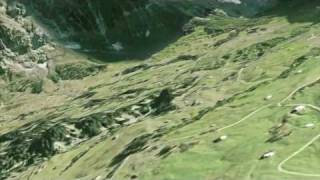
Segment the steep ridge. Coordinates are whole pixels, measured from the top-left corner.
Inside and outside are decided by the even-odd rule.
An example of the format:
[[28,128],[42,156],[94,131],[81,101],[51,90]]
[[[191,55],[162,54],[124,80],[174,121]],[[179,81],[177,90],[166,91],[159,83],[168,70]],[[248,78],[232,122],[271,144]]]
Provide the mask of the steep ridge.
[[[161,43],[166,44],[175,39],[182,34],[182,25],[194,15],[205,15],[206,8],[189,7],[198,5],[187,2],[173,1],[173,2],[141,0],[137,1],[126,0],[120,2],[115,0],[107,1],[100,0],[98,1],[85,1],[73,0],[71,1],[26,1],[25,4],[30,7],[30,11],[38,13],[38,17],[48,26],[58,39],[65,43],[67,47],[84,51],[92,52],[92,54],[99,53],[106,56],[118,55],[124,58],[131,55],[139,57],[161,46]],[[145,48],[150,46],[154,48],[148,49]],[[157,44],[156,42],[162,42]]]

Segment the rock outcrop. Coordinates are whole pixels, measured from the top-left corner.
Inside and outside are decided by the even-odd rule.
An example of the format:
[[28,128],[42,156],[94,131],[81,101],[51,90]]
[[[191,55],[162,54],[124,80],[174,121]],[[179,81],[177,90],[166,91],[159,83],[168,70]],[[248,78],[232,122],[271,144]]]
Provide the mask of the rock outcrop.
[[11,1],[7,2],[2,0],[0,3],[0,51],[0,77],[10,80],[16,77],[31,78],[42,78],[47,76],[49,72],[49,60],[46,54],[46,52],[50,51],[53,47],[47,43],[47,37],[41,29],[36,26],[29,16],[27,17],[25,5]]

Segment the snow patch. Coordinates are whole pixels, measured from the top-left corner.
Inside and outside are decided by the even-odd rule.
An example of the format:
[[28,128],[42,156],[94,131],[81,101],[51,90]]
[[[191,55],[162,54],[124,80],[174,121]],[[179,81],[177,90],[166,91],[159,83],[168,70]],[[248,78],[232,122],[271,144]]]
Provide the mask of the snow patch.
[[122,43],[121,42],[117,42],[113,44],[112,43],[112,48],[117,51],[119,52],[120,51],[124,49]]
[[241,4],[242,3],[241,0],[218,0],[219,2],[224,3],[228,3]]

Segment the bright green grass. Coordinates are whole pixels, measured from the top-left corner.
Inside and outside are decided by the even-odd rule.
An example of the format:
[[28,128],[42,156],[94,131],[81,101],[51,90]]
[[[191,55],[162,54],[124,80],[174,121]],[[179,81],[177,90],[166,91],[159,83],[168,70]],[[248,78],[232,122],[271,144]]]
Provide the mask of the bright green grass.
[[[152,132],[160,127],[173,127],[182,123],[183,119],[192,119],[202,110],[208,107],[213,107],[220,100],[229,98],[238,93],[242,93],[226,104],[206,114],[199,120],[172,130],[167,133],[158,141],[148,143],[149,147],[158,147],[154,150],[147,149],[137,154],[132,154],[126,162],[115,174],[114,180],[130,179],[131,175],[137,175],[142,180],[260,180],[318,180],[313,177],[304,177],[285,174],[278,171],[277,166],[291,154],[300,148],[320,132],[319,113],[310,109],[303,115],[289,117],[288,126],[293,133],[289,136],[273,143],[265,143],[270,136],[269,130],[280,123],[284,116],[288,114],[292,108],[284,106],[280,107],[278,103],[299,87],[311,82],[320,77],[319,72],[320,62],[318,57],[312,57],[297,68],[303,73],[292,72],[286,79],[277,78],[281,73],[289,68],[294,60],[306,54],[314,47],[319,47],[319,38],[309,40],[310,36],[320,34],[319,27],[315,26],[311,27],[309,22],[291,23],[284,17],[274,17],[266,24],[258,22],[257,26],[267,30],[252,34],[247,34],[244,30],[236,37],[218,47],[212,46],[215,42],[228,36],[228,34],[222,34],[214,37],[207,35],[202,27],[197,28],[195,32],[180,39],[146,61],[151,64],[159,64],[170,61],[179,55],[197,55],[198,59],[194,61],[183,61],[153,68],[122,76],[114,76],[115,73],[121,73],[124,69],[145,62],[133,62],[128,65],[120,63],[110,65],[107,71],[93,77],[89,77],[80,82],[69,82],[72,89],[86,89],[98,85],[102,85],[93,90],[97,92],[92,99],[109,98],[129,89],[145,88],[146,90],[140,95],[131,99],[118,99],[88,110],[82,107],[88,100],[74,100],[70,98],[64,101],[66,105],[58,107],[65,117],[81,117],[88,114],[117,108],[131,104],[143,99],[149,95],[166,87],[177,87],[180,82],[189,77],[198,77],[198,83],[192,88],[185,91],[183,95],[175,98],[174,103],[178,106],[176,110],[158,117],[149,117],[136,124],[122,129],[115,134],[120,137],[112,142],[111,138],[99,140],[99,136],[83,143],[68,152],[56,155],[44,163],[45,167],[41,172],[32,174],[31,179],[42,180],[48,177],[54,180],[58,179],[71,180],[78,178],[87,179],[93,179],[99,176],[104,177],[113,169],[107,166],[113,157],[124,149],[126,144],[136,137],[147,132]],[[297,35],[282,42],[269,50],[261,57],[256,60],[249,60],[243,63],[229,61],[219,68],[215,69],[208,69],[225,55],[277,37],[289,37],[293,34]],[[283,165],[288,170],[305,173],[318,173],[319,164],[319,141]],[[286,101],[282,105],[296,103],[308,103],[320,106],[319,84],[305,89]],[[218,132],[206,131],[226,127],[237,122],[258,109],[270,103],[270,107],[262,109],[238,124]],[[158,152],[167,145],[175,146],[170,155],[164,158],[157,156]],[[40,167],[34,166],[17,176],[23,180]],[[263,153],[273,149],[277,154],[270,159],[258,160]],[[195,142],[197,143],[185,152],[179,152],[179,144]],[[64,170],[76,156],[90,150],[65,171]],[[227,140],[217,144],[211,142],[222,135],[229,135]],[[267,80],[268,84],[262,85],[251,91],[247,90],[257,85],[263,80]],[[309,122],[315,123],[316,127],[312,129],[303,128]],[[237,80],[238,73],[242,69],[241,78],[245,83]],[[268,101],[263,99],[269,95],[273,95],[272,99]],[[201,102],[193,106],[189,106],[194,100]],[[85,82],[85,87],[78,85]],[[106,84],[116,82],[110,86]]]

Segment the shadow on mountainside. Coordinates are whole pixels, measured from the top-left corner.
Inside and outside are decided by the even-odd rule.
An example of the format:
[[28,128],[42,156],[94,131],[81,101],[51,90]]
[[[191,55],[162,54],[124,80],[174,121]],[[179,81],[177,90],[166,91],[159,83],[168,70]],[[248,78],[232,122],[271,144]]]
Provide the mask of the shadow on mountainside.
[[308,22],[313,23],[315,24],[320,22],[320,1],[318,0],[307,0],[309,1],[301,0],[281,0],[276,7],[264,13],[266,15],[268,15],[276,17],[286,17],[289,22],[292,23],[299,23]]
[[[57,41],[61,42],[66,48],[70,48],[80,52],[85,53],[98,59],[104,59],[108,62],[132,59],[146,59],[155,53],[161,50],[177,40],[183,35],[183,27],[193,16],[205,16],[215,8],[220,8],[224,9],[229,13],[235,16],[244,16],[249,17],[256,11],[261,11],[258,1],[244,0],[242,4],[238,5],[227,3],[220,4],[213,0],[186,1],[157,1],[139,0],[133,2],[129,0],[120,1],[116,0],[103,1],[105,0],[90,1],[74,0],[67,1],[61,0],[57,0],[53,3],[49,0],[38,1],[36,0],[19,0],[25,3],[28,8],[30,13],[36,16],[47,28]],[[286,17],[290,23],[307,22],[318,23],[320,20],[320,1],[316,0],[279,0],[278,5],[270,10],[259,15],[264,16]],[[276,0],[270,0],[271,3]]]
[[29,14],[33,15],[47,29],[54,39],[60,42],[68,48],[94,56],[105,59],[145,59],[175,41],[183,35],[182,27],[188,20],[194,16],[204,16],[208,8],[197,5],[192,6],[189,1],[175,1],[169,2],[142,0],[124,0],[120,1],[116,0],[98,0],[94,1],[86,0],[73,0],[67,1],[61,0],[57,0],[53,2],[49,0],[37,1],[39,0],[19,0],[27,6]]

